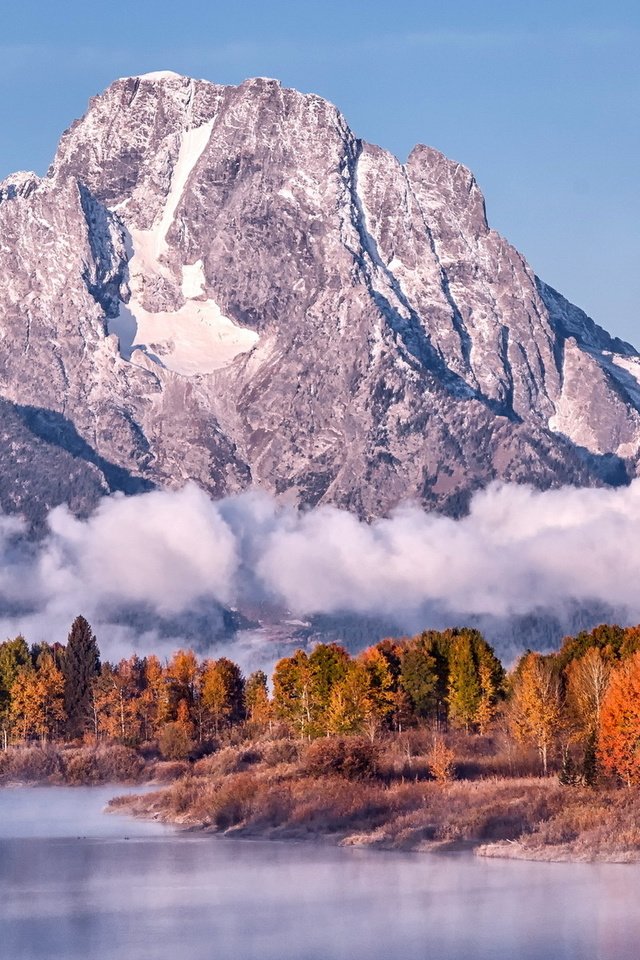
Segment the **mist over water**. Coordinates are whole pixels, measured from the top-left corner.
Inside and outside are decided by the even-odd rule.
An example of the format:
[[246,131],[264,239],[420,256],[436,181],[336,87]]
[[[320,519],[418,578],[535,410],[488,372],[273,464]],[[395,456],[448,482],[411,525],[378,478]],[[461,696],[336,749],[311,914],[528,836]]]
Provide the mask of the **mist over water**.
[[222,839],[201,835],[173,833],[166,827],[99,813],[108,795],[123,788],[33,788],[0,790],[0,956],[13,960],[176,960],[471,960],[636,960],[640,925],[636,894],[640,873],[638,865],[544,864],[479,859],[469,854],[440,856]]
[[600,611],[627,623],[640,619],[640,479],[625,488],[537,491],[527,486],[496,484],[474,496],[468,516],[457,520],[429,513],[412,504],[400,506],[390,517],[366,523],[347,512],[328,506],[300,512],[257,490],[215,501],[192,483],[177,491],[155,491],[132,497],[116,495],[104,499],[88,519],[78,519],[64,506],[51,510],[46,537],[36,543],[26,540],[24,523],[14,517],[0,517],[0,636],[24,632],[29,640],[64,640],[72,619],[81,611],[93,624],[106,657],[177,646],[185,623],[197,624],[199,636],[227,636],[221,608],[273,606],[292,618],[334,615],[377,617],[406,631],[472,622],[491,625],[499,637],[501,623],[545,615],[570,628],[581,610]]

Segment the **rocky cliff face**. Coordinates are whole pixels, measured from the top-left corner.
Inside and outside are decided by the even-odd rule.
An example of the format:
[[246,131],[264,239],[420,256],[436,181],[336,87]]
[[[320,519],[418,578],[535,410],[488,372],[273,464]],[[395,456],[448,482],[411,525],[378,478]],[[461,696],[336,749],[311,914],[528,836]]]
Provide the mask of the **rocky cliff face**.
[[6,410],[1,437],[0,503],[37,514],[64,498],[85,510],[101,491],[181,484],[191,477],[218,497],[255,483],[305,505],[328,501],[374,517],[407,497],[453,513],[463,510],[471,491],[497,477],[543,485],[622,482],[636,472],[640,446],[640,356],[631,346],[614,339],[535,276],[521,255],[488,225],[481,192],[471,172],[431,148],[418,145],[404,165],[384,150],[358,140],[333,105],[262,78],[231,88],[166,73],[117,80],[65,134],[46,178],[20,173],[0,184],[0,401]]

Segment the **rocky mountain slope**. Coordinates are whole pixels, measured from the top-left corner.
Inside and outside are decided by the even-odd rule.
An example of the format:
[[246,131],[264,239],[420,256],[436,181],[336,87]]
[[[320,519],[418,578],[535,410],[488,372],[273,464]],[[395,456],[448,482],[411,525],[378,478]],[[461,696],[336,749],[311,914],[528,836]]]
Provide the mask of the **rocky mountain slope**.
[[634,348],[613,338],[536,277],[521,255],[488,226],[482,193],[469,170],[427,146],[416,146],[405,163],[356,137],[334,105],[267,79],[253,79],[233,88],[165,73],[117,80],[64,135],[46,178],[20,172],[0,184],[0,453],[0,504],[38,518],[48,506],[66,499],[82,512],[105,490],[134,491],[193,479],[217,496],[256,484],[303,504],[331,502],[370,517],[409,497],[454,514],[464,510],[471,491],[497,477],[539,485],[620,483],[636,474],[640,445],[640,357]]

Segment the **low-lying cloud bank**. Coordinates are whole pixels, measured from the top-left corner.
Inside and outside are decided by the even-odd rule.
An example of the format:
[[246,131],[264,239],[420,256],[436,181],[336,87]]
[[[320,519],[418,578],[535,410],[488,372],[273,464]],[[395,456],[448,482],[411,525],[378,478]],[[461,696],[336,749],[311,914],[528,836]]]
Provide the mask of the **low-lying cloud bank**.
[[[251,492],[214,502],[192,483],[179,491],[156,491],[129,498],[117,495],[104,499],[89,519],[76,519],[65,506],[51,510],[47,537],[36,544],[24,541],[24,523],[13,517],[0,517],[0,631],[7,636],[22,630],[30,640],[64,640],[72,618],[81,611],[101,630],[99,638],[106,654],[124,653],[126,644],[148,649],[155,640],[153,619],[168,620],[216,605],[236,606],[262,599],[287,609],[293,617],[335,613],[353,613],[384,617],[412,629],[418,623],[461,623],[473,617],[512,618],[545,611],[554,614],[582,605],[604,604],[614,609],[621,619],[640,621],[640,479],[626,488],[537,491],[525,486],[495,485],[475,495],[468,517],[455,521],[408,506],[399,507],[391,517],[367,524],[346,512],[328,506],[301,512],[281,505],[265,493]],[[146,643],[144,628],[127,626],[127,610],[148,610]]]

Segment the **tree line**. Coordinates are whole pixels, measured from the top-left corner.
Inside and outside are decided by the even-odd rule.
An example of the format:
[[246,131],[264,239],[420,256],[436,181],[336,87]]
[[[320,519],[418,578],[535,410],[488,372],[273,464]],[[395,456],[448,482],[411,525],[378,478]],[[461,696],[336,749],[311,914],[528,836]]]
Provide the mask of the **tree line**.
[[22,636],[0,644],[0,743],[3,747],[30,741],[110,741],[135,746],[155,741],[165,757],[179,758],[241,726],[255,737],[277,725],[300,739],[361,734],[373,739],[423,724],[438,733],[459,729],[470,735],[503,732],[515,744],[538,751],[541,772],[546,775],[553,766],[566,782],[593,782],[600,773],[615,775],[627,784],[640,783],[640,627],[601,626],[566,639],[557,654],[524,653],[509,675],[484,637],[475,629],[427,630],[412,638],[386,639],[353,656],[337,643],[318,644],[311,652],[300,649],[276,662],[270,684],[263,670],[246,677],[230,658],[198,658],[193,650],[178,650],[169,658],[131,656],[114,664],[101,661],[97,640],[86,618],[77,617],[64,644],[29,646]]

